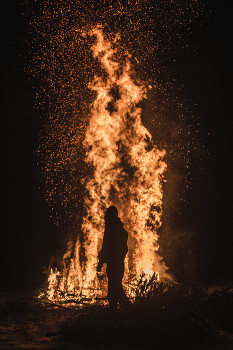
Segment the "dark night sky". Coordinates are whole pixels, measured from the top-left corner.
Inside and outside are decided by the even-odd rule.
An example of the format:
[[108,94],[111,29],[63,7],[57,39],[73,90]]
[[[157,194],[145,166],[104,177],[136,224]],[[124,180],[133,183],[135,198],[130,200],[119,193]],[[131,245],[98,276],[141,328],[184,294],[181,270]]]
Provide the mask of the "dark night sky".
[[[205,162],[204,171],[200,172],[194,166],[192,190],[188,194],[189,206],[185,210],[185,222],[195,231],[194,246],[198,262],[197,271],[197,279],[202,282],[214,283],[231,283],[233,275],[232,194],[232,65],[232,56],[231,52],[232,36],[230,1],[213,1],[214,12],[209,22],[202,27],[194,29],[190,44],[197,50],[195,55],[182,58],[182,65],[180,69],[184,78],[184,93],[197,104],[201,119],[200,125],[203,135],[210,133],[207,139],[207,146],[211,155]],[[49,258],[56,250],[61,234],[60,230],[53,223],[46,203],[42,197],[37,184],[38,171],[33,153],[38,141],[38,132],[41,126],[33,106],[35,102],[35,91],[24,72],[25,60],[24,56],[26,29],[24,21],[20,16],[20,6],[16,6],[18,2],[10,1],[5,10],[2,42],[4,47],[1,57],[3,98],[2,171],[4,179],[2,183],[3,191],[6,195],[3,202],[4,214],[2,221],[2,274],[1,279],[4,283],[3,287],[33,287],[41,284],[43,266],[48,265]]]

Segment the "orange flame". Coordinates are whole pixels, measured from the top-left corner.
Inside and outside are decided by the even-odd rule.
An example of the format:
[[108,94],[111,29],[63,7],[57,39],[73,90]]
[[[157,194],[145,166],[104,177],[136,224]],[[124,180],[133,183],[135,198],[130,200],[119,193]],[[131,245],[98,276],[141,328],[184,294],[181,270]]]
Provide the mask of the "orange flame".
[[[73,253],[70,246],[63,259],[63,271],[51,271],[49,278],[48,298],[52,300],[56,299],[55,288],[65,292],[82,292],[88,297],[92,296],[90,289],[97,288],[99,284],[96,274],[97,257],[102,241],[104,230],[104,211],[111,205],[117,206],[121,218],[129,235],[128,245],[129,249],[126,264],[125,280],[131,281],[144,273],[151,276],[155,273],[162,278],[167,276],[166,267],[158,253],[158,229],[161,225],[163,191],[162,190],[163,175],[166,169],[166,165],[164,161],[165,151],[160,151],[153,143],[151,134],[142,124],[141,115],[142,111],[137,105],[146,95],[146,89],[144,85],[135,83],[132,77],[132,71],[128,54],[122,65],[116,48],[118,37],[113,41],[108,40],[99,26],[87,33],[96,39],[92,47],[93,57],[100,63],[103,74],[95,77],[89,88],[95,92],[96,96],[91,108],[90,120],[85,136],[85,145],[87,150],[86,161],[93,167],[93,175],[87,180],[86,187],[88,194],[84,200],[86,213],[82,225],[84,244],[77,239]],[[85,252],[85,260],[80,263],[80,253],[81,245]]]

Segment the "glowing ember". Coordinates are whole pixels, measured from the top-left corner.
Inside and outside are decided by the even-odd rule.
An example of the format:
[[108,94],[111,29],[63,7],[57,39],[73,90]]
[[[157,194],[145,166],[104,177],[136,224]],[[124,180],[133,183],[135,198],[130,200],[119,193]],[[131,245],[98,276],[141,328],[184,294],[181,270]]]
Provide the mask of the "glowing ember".
[[[84,200],[85,214],[82,221],[83,242],[81,243],[78,237],[72,253],[71,245],[63,258],[63,271],[51,271],[49,278],[48,298],[52,300],[58,298],[58,292],[80,294],[92,299],[98,292],[102,295],[101,284],[96,275],[97,256],[101,246],[104,230],[104,211],[111,205],[115,205],[129,235],[129,251],[126,263],[125,282],[131,283],[142,274],[151,276],[155,273],[162,278],[166,276],[166,268],[161,258],[157,253],[158,247],[158,229],[161,225],[163,191],[162,187],[163,175],[166,169],[166,164],[163,160],[165,154],[164,150],[160,151],[153,143],[151,135],[141,122],[141,110],[137,105],[146,95],[146,86],[133,81],[129,54],[123,57],[118,54],[117,44],[120,39],[118,35],[112,42],[105,37],[101,27],[96,27],[87,34],[94,37],[95,41],[92,47],[93,56],[100,62],[103,72],[102,76],[95,76],[89,87],[95,92],[96,96],[91,108],[91,114],[88,127],[85,134],[86,160],[93,168],[93,175],[87,179],[86,185],[87,193]],[[80,261],[80,249],[84,249],[85,258]],[[67,257],[69,262],[67,267]]]

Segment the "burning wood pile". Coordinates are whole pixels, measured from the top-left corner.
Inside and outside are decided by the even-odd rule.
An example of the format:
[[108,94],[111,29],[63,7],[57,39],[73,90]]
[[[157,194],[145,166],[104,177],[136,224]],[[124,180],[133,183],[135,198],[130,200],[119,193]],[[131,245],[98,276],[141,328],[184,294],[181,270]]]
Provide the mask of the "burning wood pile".
[[[167,269],[161,257],[157,252],[159,247],[158,240],[158,230],[162,222],[162,203],[163,193],[162,186],[166,164],[164,160],[165,150],[159,150],[154,143],[151,135],[142,123],[142,111],[139,105],[140,101],[146,98],[146,90],[151,86],[146,86],[133,78],[134,73],[130,61],[130,56],[127,52],[121,53],[120,48],[120,36],[110,39],[105,36],[102,28],[99,26],[81,35],[95,38],[91,49],[93,56],[101,70],[101,75],[95,75],[93,80],[88,87],[94,92],[95,98],[90,108],[89,124],[86,130],[84,142],[86,150],[86,162],[92,167],[92,174],[85,179],[84,216],[82,221],[81,232],[74,243],[70,242],[63,258],[63,265],[61,269],[50,270],[47,290],[45,294],[49,300],[54,301],[62,300],[66,301],[77,297],[81,300],[93,301],[104,297],[106,289],[106,279],[99,280],[96,273],[97,257],[102,243],[104,228],[104,213],[109,205],[117,206],[121,218],[129,235],[128,245],[129,251],[125,263],[126,267],[125,271],[124,284],[128,293],[133,295],[132,286],[143,274],[149,278],[154,275],[159,280],[168,279]],[[80,254],[81,250],[83,252],[81,261]]]

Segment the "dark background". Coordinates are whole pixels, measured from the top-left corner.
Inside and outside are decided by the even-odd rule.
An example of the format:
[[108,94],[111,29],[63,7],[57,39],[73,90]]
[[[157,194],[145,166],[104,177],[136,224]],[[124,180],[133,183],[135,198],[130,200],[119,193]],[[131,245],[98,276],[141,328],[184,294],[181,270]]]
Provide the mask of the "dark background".
[[[232,284],[233,270],[232,198],[232,56],[231,52],[232,36],[230,1],[213,1],[213,12],[208,23],[201,27],[193,27],[190,44],[195,50],[196,54],[182,57],[182,64],[180,68],[183,78],[184,94],[197,104],[201,119],[200,128],[203,135],[207,135],[207,145],[210,155],[205,161],[203,172],[193,167],[192,172],[193,181],[192,188],[187,194],[189,206],[184,210],[185,222],[195,233],[192,244],[197,259],[196,278],[200,283],[221,284]],[[38,187],[38,170],[34,153],[38,143],[38,133],[41,128],[41,122],[34,108],[35,100],[35,90],[24,71],[25,63],[25,49],[26,24],[20,14],[21,10],[20,1],[10,1],[3,11],[2,46],[4,51],[1,55],[3,108],[2,115],[3,124],[2,129],[2,190],[3,196],[2,211],[1,279],[3,288],[37,287],[43,280],[43,266],[48,265],[50,256],[56,252],[56,248],[62,236],[61,231],[52,221],[48,207]]]

